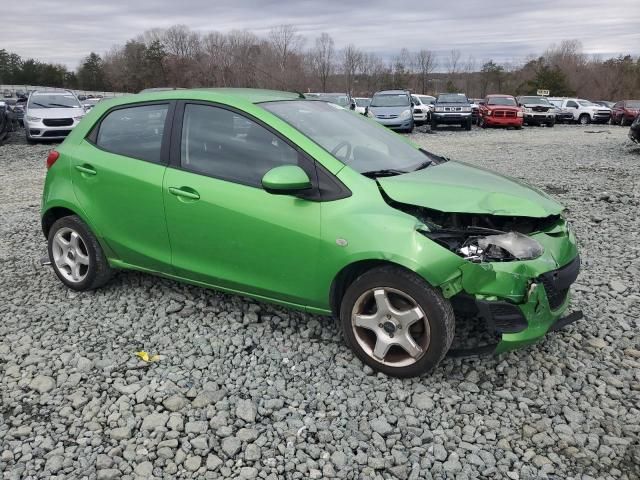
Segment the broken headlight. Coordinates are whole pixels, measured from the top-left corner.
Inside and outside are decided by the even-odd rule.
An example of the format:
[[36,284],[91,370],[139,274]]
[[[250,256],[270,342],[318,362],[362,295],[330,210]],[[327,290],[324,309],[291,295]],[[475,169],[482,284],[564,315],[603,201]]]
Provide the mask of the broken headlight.
[[528,260],[537,258],[543,254],[544,248],[537,241],[526,235],[513,231],[507,233],[477,237],[470,237],[459,250],[458,253],[468,260],[473,261],[499,261]]

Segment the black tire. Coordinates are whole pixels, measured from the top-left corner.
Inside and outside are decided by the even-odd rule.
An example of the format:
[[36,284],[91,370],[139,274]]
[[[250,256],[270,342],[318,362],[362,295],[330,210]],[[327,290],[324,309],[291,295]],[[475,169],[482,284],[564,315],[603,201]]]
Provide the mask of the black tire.
[[[76,215],[72,215],[58,219],[52,226],[49,231],[48,238],[48,253],[52,268],[62,283],[73,290],[80,291],[92,290],[100,287],[109,281],[112,276],[113,272],[96,237],[90,230],[88,226]],[[57,233],[65,230],[71,230],[77,233],[82,241],[84,248],[83,255],[87,255],[89,260],[83,279],[76,282],[68,280],[56,263],[54,256],[54,239]]]
[[578,119],[578,123],[582,125],[587,125],[591,123],[591,119],[589,115],[585,113],[583,114],[581,114]]
[[550,128],[554,127],[555,123],[556,122],[551,121],[553,122],[550,122],[546,123],[546,126]]
[[521,126],[516,126],[515,129],[518,130],[522,130],[523,127]]
[[436,121],[435,120],[431,120],[431,130],[436,130],[438,125]]
[[[455,319],[451,303],[443,297],[441,293],[416,274],[400,267],[390,265],[371,269],[358,277],[347,289],[340,306],[340,318],[346,342],[354,352],[358,358],[373,369],[394,377],[411,377],[424,374],[434,369],[446,355],[453,340],[455,329]],[[428,343],[423,349],[423,353],[408,366],[393,366],[379,361],[365,351],[359,342],[352,324],[352,312],[359,299],[368,292],[379,287],[397,290],[411,298],[424,313],[429,328]]]
[[483,117],[479,117],[478,120],[478,126],[481,128],[486,129],[487,127],[487,126],[486,122],[485,122]]
[[470,131],[472,127],[472,124],[473,120],[469,120],[461,126],[463,126],[463,127],[466,131]]
[[621,115],[620,120],[620,126],[624,126],[623,127],[628,125],[624,116],[625,115]]

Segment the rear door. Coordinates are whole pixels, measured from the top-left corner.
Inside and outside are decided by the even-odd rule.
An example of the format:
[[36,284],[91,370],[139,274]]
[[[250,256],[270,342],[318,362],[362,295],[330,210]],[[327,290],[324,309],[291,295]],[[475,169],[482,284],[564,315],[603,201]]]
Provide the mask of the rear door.
[[173,113],[173,102],[160,102],[121,106],[107,112],[83,141],[68,152],[72,158],[71,173],[76,196],[97,234],[101,236],[116,258],[130,265],[153,271],[170,271],[170,250],[163,203],[162,183],[168,161],[170,124]]

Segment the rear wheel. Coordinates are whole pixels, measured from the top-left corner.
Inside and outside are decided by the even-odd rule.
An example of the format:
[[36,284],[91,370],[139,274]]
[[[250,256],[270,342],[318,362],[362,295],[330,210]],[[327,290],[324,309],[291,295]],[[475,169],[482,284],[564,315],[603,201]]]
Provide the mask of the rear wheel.
[[448,351],[454,336],[455,321],[451,304],[436,290],[414,273],[395,266],[385,266],[370,270],[359,277],[349,286],[341,302],[340,317],[346,341],[360,359],[374,369],[391,376],[406,377],[421,375],[435,368]]
[[57,220],[51,227],[48,237],[48,250],[50,262],[58,278],[69,288],[80,291],[95,289],[105,284],[112,277],[112,271],[97,239],[82,220],[77,215],[71,215]]
[[591,121],[591,120],[589,115],[585,113],[586,114],[582,114],[579,116],[578,123],[582,125],[588,125]]

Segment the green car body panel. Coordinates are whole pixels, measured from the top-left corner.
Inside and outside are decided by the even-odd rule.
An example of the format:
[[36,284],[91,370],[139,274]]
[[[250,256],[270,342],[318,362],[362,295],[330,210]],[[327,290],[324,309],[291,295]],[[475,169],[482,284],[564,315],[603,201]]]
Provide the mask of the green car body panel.
[[[461,163],[451,161],[411,173],[372,180],[354,170],[292,126],[260,106],[261,102],[298,100],[298,94],[243,89],[205,89],[168,91],[123,97],[98,103],[58,148],[60,156],[47,175],[42,202],[43,227],[60,208],[74,212],[94,231],[112,267],[135,269],[225,291],[249,295],[256,298],[319,314],[332,314],[331,287],[342,271],[361,262],[387,262],[400,265],[418,274],[449,298],[463,292],[477,299],[509,301],[519,307],[527,319],[528,327],[519,333],[503,334],[496,353],[537,341],[568,309],[569,295],[559,308],[551,309],[544,288],[532,280],[542,274],[569,264],[578,256],[575,237],[560,215],[563,207],[543,193],[502,176]],[[348,187],[352,195],[332,201],[309,201],[293,195],[276,195],[265,190],[205,176],[170,166],[131,159],[101,150],[86,139],[93,126],[110,108],[147,102],[169,102],[173,100],[201,101],[228,106],[263,122]],[[380,190],[395,202],[446,212],[521,216],[539,218],[558,214],[558,221],[549,228],[531,235],[545,250],[536,260],[473,263],[426,237],[420,230],[421,222],[414,216],[391,206]],[[272,176],[275,182],[301,180],[287,168]],[[171,194],[170,188],[184,189],[186,196]],[[90,163],[98,175],[85,168]],[[191,188],[199,197],[190,198]]]

